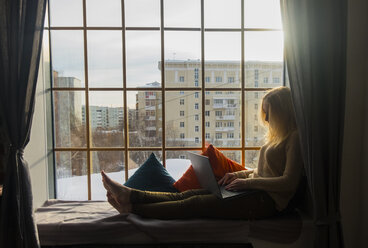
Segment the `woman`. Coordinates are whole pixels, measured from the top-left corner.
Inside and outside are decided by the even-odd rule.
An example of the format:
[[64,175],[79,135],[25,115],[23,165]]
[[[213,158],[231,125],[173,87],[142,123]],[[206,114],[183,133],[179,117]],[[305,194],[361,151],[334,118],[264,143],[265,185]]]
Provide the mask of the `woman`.
[[205,190],[191,190],[180,193],[168,193],[141,191],[126,187],[110,179],[105,173],[101,172],[109,203],[121,213],[127,213],[131,212],[145,217],[163,219],[194,218],[194,217],[209,218],[248,219],[256,219],[270,217],[285,209],[295,193],[301,178],[302,167],[302,160],[290,89],[282,86],[269,91],[262,99],[261,118],[268,130],[266,137],[267,143],[261,148],[258,166],[255,170],[240,171],[226,174],[218,183],[233,191],[252,189],[259,189],[256,193],[249,194],[224,200],[218,198]]

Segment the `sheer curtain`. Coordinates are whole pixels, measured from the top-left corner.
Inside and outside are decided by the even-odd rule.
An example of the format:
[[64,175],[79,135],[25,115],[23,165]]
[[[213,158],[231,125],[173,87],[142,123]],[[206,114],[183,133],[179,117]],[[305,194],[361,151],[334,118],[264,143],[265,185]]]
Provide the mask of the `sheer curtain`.
[[31,126],[34,107],[35,92],[38,72],[46,2],[45,0],[0,0],[0,106],[2,110],[6,133],[10,142],[9,153],[5,170],[0,229],[0,247],[39,247],[37,231],[33,218],[32,195],[31,185],[28,165],[23,158],[23,151],[29,140]]
[[344,246],[340,218],[340,209],[339,205],[341,160],[344,122],[346,54],[346,47],[347,5],[346,0],[281,0],[281,7],[285,37],[285,52],[288,71],[302,147],[306,174],[313,202],[314,211],[313,215],[316,229],[315,247],[329,247],[338,248]]

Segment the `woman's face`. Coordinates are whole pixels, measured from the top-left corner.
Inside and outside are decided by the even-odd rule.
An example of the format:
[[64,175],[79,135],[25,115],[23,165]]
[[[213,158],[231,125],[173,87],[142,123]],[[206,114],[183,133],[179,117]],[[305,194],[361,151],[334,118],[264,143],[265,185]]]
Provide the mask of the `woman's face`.
[[269,105],[267,101],[264,101],[262,105],[263,110],[265,114],[265,121],[268,122],[269,122]]

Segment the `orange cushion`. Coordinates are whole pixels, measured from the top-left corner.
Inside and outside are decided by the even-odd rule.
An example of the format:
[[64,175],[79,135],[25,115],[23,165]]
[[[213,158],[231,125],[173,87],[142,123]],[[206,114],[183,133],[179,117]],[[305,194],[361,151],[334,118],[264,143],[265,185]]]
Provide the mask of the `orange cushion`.
[[[209,145],[206,150],[201,154],[208,157],[209,157],[210,163],[212,167],[216,180],[221,179],[226,173],[230,172],[234,172],[246,169],[243,166],[236,162],[228,158],[215,147],[213,145]],[[200,189],[201,187],[195,174],[194,170],[191,165],[179,180],[173,184],[176,189],[181,192],[192,189]]]

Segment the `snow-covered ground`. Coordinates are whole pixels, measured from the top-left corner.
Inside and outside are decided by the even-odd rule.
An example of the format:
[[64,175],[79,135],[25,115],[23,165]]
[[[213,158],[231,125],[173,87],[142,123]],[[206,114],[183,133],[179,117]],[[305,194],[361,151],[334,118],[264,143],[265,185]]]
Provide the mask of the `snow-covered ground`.
[[[73,176],[75,177],[63,178],[57,179],[57,198],[64,200],[87,200],[88,196],[87,183],[87,176]],[[166,162],[166,168],[170,175],[177,181],[187,169],[190,164],[190,160],[182,159],[167,159]],[[99,173],[91,174],[91,182],[92,200],[106,200],[106,191],[103,187],[101,179],[101,175]],[[117,181],[121,183],[125,183],[125,171],[120,171],[118,172],[107,173],[112,179]],[[138,168],[129,170],[129,178],[135,172]]]

